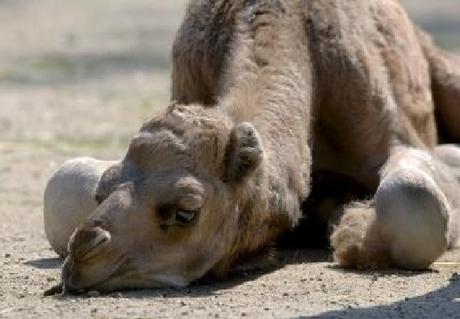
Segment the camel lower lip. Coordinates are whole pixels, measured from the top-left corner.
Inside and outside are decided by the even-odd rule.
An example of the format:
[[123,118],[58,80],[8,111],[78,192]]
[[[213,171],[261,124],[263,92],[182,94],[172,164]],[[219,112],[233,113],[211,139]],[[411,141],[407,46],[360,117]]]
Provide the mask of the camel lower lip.
[[121,267],[125,262],[128,258],[121,256],[115,260],[118,260],[112,264],[115,265],[111,271],[107,275],[100,279],[88,285],[82,284],[73,284],[75,285],[70,284],[72,276],[70,273],[64,281],[63,279],[62,288],[62,294],[69,294],[76,295],[84,293],[88,291],[94,290],[98,290],[102,286],[115,275],[119,274]]
[[62,282],[58,284],[53,286],[50,288],[44,291],[43,296],[48,297],[46,296],[51,296],[58,295],[64,293],[64,285]]
[[47,290],[44,291],[43,296],[47,297],[51,296],[62,295],[76,295],[81,294],[85,292],[85,290],[70,290],[65,286],[63,282],[53,286]]

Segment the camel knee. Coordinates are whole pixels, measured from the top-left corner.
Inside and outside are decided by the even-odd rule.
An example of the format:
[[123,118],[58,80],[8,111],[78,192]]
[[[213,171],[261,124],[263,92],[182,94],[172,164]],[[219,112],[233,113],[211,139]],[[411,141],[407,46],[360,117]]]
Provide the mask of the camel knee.
[[94,210],[98,206],[95,197],[95,191],[100,177],[105,170],[115,162],[101,161],[89,158],[79,158],[70,160],[63,164],[50,179],[47,184],[44,195],[44,222],[45,234],[53,249],[62,257],[67,256],[67,244],[70,237],[75,228],[87,218]]
[[444,164],[448,166],[450,175],[453,176],[460,184],[460,145],[452,144],[446,144],[435,147],[432,154]]
[[397,266],[409,269],[422,269],[426,268],[446,251],[448,244],[449,205],[446,198],[431,176],[416,167],[408,169],[406,168],[393,171],[385,177],[378,189],[375,198],[376,203],[377,221],[381,233],[387,243],[392,262]]

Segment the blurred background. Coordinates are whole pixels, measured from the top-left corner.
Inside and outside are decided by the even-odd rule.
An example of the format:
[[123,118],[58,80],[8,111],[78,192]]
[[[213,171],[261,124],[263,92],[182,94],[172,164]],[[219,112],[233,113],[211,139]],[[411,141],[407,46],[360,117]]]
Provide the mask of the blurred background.
[[131,136],[155,108],[166,105],[169,94],[169,52],[175,32],[182,18],[186,0],[77,0],[0,0],[0,141],[18,146],[53,149],[59,153],[99,155],[99,149],[113,157],[118,157]]
[[[113,157],[118,157],[131,136],[145,119],[158,107],[162,107],[167,103],[169,94],[169,53],[174,35],[183,15],[186,0],[78,0],[0,0],[0,140],[4,143],[26,145],[30,147],[51,148],[61,152],[92,153],[102,148]],[[405,0],[402,1],[416,21],[424,28],[434,34],[439,44],[453,50],[460,50],[460,0]]]

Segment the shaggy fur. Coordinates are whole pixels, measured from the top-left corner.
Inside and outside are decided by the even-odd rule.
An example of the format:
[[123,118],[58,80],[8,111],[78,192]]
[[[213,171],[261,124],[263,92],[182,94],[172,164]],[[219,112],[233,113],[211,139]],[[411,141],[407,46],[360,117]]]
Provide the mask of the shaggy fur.
[[[393,265],[410,269],[427,267],[455,241],[459,186],[453,173],[459,166],[448,161],[458,149],[454,145],[442,159],[433,149],[438,143],[437,122],[450,142],[459,142],[460,125],[453,118],[459,112],[460,68],[456,60],[437,49],[411,22],[396,0],[195,0],[190,3],[173,47],[173,104],[168,110],[145,125],[133,140],[125,158],[101,177],[96,197],[102,203],[71,238],[69,254],[64,265],[63,281],[68,290],[91,289],[114,289],[128,287],[182,286],[209,273],[223,275],[236,263],[262,252],[280,235],[296,225],[302,215],[301,208],[310,193],[310,176],[330,172],[348,178],[371,194],[376,193],[374,206],[368,203],[349,205],[333,232],[331,242],[337,261],[344,267],[375,268]],[[327,198],[328,190],[325,186],[321,197]]]

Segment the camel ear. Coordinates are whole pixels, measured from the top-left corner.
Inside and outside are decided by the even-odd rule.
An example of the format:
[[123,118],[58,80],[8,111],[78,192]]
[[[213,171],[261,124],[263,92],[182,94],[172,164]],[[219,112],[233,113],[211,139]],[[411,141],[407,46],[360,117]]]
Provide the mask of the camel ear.
[[102,175],[99,180],[95,193],[95,199],[98,204],[101,204],[116,188],[121,182],[122,177],[121,174],[121,168],[120,164],[115,164],[104,171]]
[[240,182],[254,173],[261,164],[263,157],[263,150],[259,134],[252,124],[248,123],[241,123],[234,127],[230,135],[230,137],[226,152],[226,181],[235,183],[236,182]]

